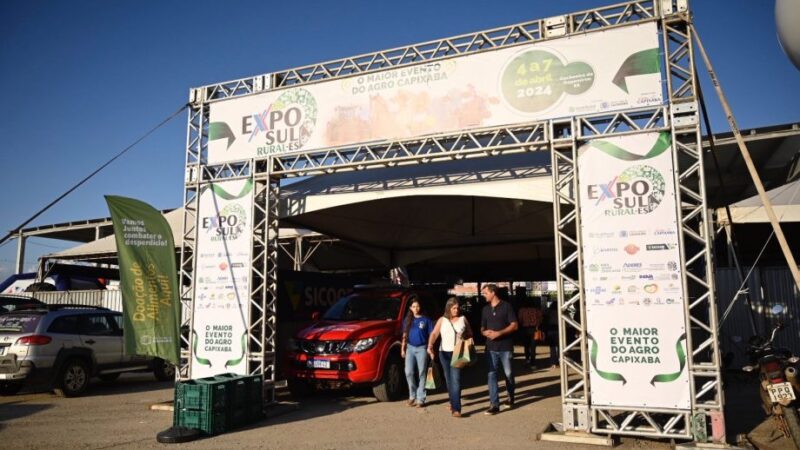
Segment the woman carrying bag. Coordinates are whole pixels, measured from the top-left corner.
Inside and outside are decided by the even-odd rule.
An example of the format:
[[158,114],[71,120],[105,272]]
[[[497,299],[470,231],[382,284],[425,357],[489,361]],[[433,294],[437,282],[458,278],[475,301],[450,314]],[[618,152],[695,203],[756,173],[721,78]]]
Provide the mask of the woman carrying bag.
[[455,347],[457,338],[466,339],[472,337],[472,332],[468,323],[460,313],[457,297],[450,297],[445,306],[444,315],[437,322],[429,338],[427,349],[428,353],[433,360],[434,356],[433,348],[437,340],[441,335],[441,341],[439,349],[439,355],[449,395],[450,409],[453,417],[461,418],[461,369],[452,366],[451,361]]
[[408,406],[415,406],[421,408],[425,406],[426,396],[425,386],[427,377],[428,357],[426,353],[426,346],[433,328],[433,321],[423,314],[421,303],[416,298],[411,301],[404,325],[401,347],[401,356],[405,361],[405,373],[409,391]]

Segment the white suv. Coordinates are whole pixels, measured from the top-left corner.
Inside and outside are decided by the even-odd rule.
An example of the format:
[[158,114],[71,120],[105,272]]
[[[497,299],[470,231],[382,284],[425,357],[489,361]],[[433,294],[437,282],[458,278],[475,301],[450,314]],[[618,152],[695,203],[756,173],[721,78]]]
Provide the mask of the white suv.
[[175,379],[174,366],[158,358],[125,355],[123,349],[122,314],[107,309],[65,305],[49,305],[32,309],[22,309],[0,315],[0,395],[13,395],[25,385],[43,385],[69,397],[82,394],[87,388],[91,377],[96,376],[105,381],[114,381],[122,372],[152,371],[158,380],[165,381]]

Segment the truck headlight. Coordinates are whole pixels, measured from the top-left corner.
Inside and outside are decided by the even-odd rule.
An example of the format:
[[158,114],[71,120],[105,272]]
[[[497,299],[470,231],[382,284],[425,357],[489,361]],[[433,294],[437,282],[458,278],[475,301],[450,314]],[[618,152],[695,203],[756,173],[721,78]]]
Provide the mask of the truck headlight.
[[381,336],[376,336],[374,337],[366,338],[353,341],[347,346],[347,350],[351,352],[355,352],[360,353],[368,350],[374,347],[380,340]]

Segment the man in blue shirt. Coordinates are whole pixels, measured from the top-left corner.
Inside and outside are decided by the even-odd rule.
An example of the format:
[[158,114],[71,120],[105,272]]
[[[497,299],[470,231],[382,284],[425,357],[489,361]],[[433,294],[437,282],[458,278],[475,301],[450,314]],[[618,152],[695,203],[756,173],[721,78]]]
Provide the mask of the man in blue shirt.
[[404,319],[403,336],[401,346],[401,356],[405,361],[405,373],[409,389],[409,395],[408,406],[424,407],[426,399],[425,383],[427,374],[427,368],[428,356],[426,351],[429,338],[434,326],[430,318],[422,314],[421,305],[418,299],[413,299],[409,308],[411,313]]
[[518,327],[517,319],[511,304],[500,299],[497,295],[498,287],[493,284],[486,284],[481,291],[487,302],[482,311],[481,324],[481,334],[486,337],[486,350],[488,370],[488,383],[490,402],[490,407],[484,414],[493,415],[500,411],[499,390],[498,386],[497,373],[499,366],[502,365],[506,380],[506,387],[508,395],[507,406],[513,408],[515,385],[512,368],[513,348],[513,336]]

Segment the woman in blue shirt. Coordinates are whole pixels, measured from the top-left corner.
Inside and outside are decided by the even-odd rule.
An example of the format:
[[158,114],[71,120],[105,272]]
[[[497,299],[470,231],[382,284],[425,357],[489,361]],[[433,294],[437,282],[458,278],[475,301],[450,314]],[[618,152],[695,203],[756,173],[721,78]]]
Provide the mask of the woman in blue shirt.
[[401,355],[405,360],[405,373],[409,390],[408,406],[424,407],[426,399],[425,383],[427,374],[428,360],[426,349],[429,337],[433,327],[431,319],[424,315],[420,301],[416,298],[411,301],[409,308],[410,312],[406,316],[403,328],[403,334],[401,346]]

